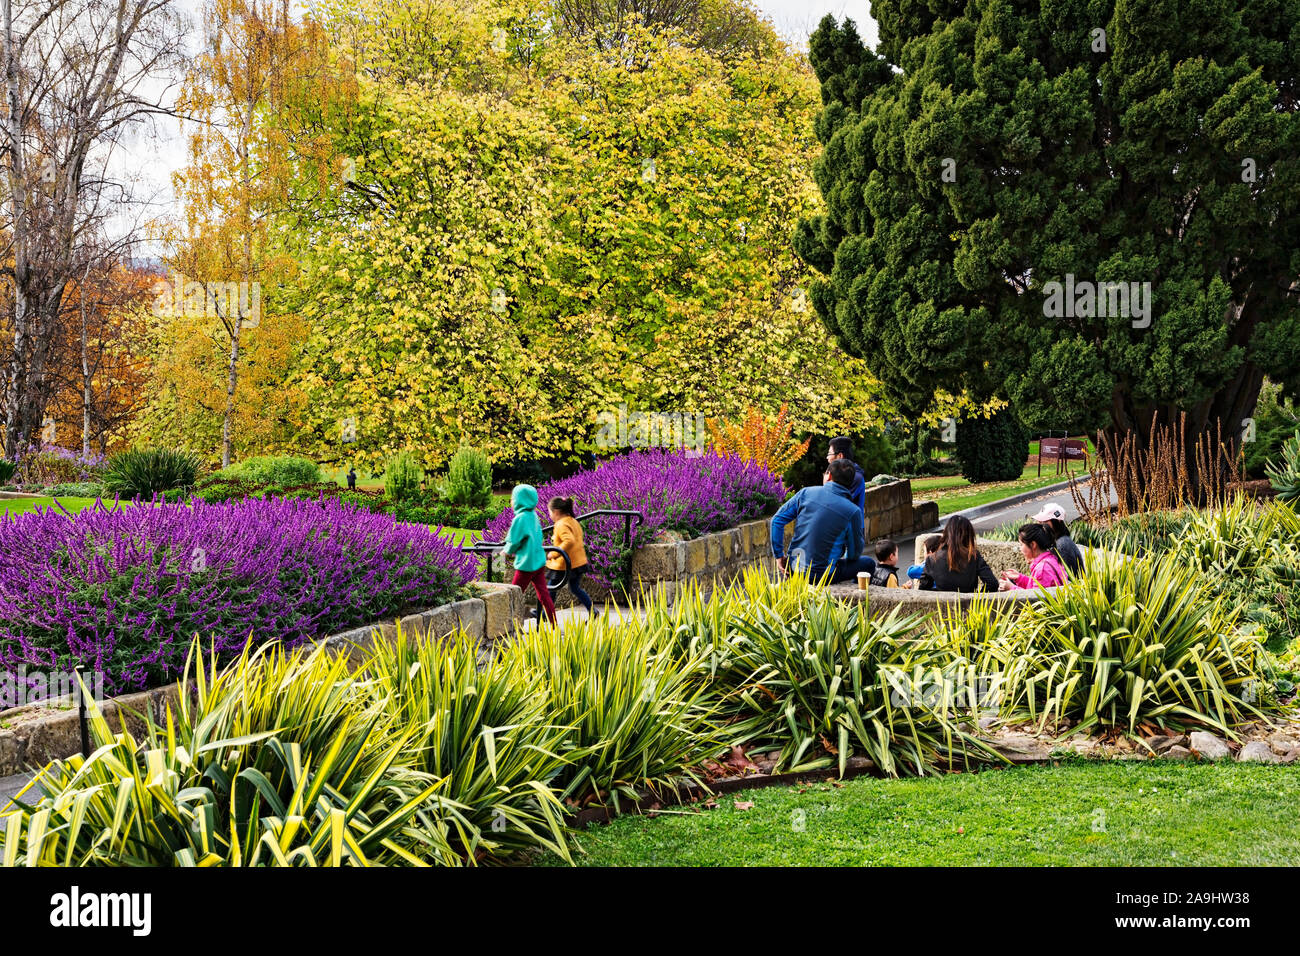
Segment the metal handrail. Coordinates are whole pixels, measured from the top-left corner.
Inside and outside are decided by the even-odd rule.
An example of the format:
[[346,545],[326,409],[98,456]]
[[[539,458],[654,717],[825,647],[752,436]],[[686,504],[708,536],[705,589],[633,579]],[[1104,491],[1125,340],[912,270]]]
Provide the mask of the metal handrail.
[[[490,583],[493,579],[492,561],[494,556],[504,547],[504,542],[481,542],[474,545],[462,546],[461,551],[468,553],[487,554],[489,565],[487,579]],[[565,564],[565,573],[555,587],[561,587],[567,582],[568,574],[571,569],[571,560],[567,552],[562,548],[552,545],[543,545],[544,551],[561,554]]]
[[[630,581],[632,556],[631,542],[634,525],[644,522],[644,514],[638,510],[624,509],[602,509],[574,517],[580,524],[591,518],[611,516],[624,518],[624,539],[627,549],[626,567],[623,572],[626,581]],[[462,552],[488,555],[486,580],[491,583],[494,579],[494,555],[505,547],[506,541],[482,541],[461,547]],[[567,583],[568,574],[571,569],[569,556],[564,550],[553,545],[546,545],[544,550],[560,553],[565,559],[565,575],[557,585],[557,589]],[[543,533],[554,528],[553,523],[542,527]]]

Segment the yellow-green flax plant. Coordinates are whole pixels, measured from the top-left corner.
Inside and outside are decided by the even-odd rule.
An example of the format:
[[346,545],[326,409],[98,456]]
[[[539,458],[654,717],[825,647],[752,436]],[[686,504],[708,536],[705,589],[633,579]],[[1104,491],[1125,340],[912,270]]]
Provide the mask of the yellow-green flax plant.
[[575,760],[583,759],[587,753],[570,745],[571,728],[551,721],[545,693],[539,692],[542,676],[513,654],[480,662],[478,642],[460,631],[443,640],[430,636],[408,636],[399,631],[395,640],[378,640],[362,669],[377,700],[396,725],[413,729],[408,748],[414,769],[439,783],[438,796],[452,802],[431,802],[416,812],[420,832],[439,834],[428,846],[430,854],[449,846],[454,854],[441,862],[470,864],[514,861],[523,850],[542,846],[569,860],[564,820],[565,810],[550,784]]
[[1179,731],[1203,726],[1231,734],[1234,726],[1263,715],[1257,703],[1263,677],[1259,667],[1262,651],[1259,632],[1240,621],[1239,606],[1217,594],[1205,575],[1174,554],[1135,559],[1099,556],[1084,573],[1062,587],[1046,590],[1040,602],[1025,609],[1008,633],[1014,652],[1005,672],[1008,713],[1044,722],[1067,718],[1076,723],[1075,732],[1095,727],[1115,728],[1134,735],[1142,724]]
[[993,751],[958,726],[962,717],[973,712],[984,689],[974,685],[975,675],[969,663],[932,638],[917,638],[918,619],[894,613],[882,619],[870,618],[863,604],[842,603],[824,594],[812,598],[796,617],[746,620],[738,623],[732,649],[732,670],[723,699],[725,715],[733,719],[726,727],[742,739],[728,741],[779,750],[778,769],[798,772],[837,766],[842,775],[851,756],[864,756],[888,775],[927,774],[943,767],[1001,760]]
[[713,712],[714,704],[698,674],[705,667],[700,656],[683,658],[669,631],[658,626],[622,625],[603,616],[562,630],[547,626],[519,635],[504,653],[515,664],[539,676],[535,692],[545,696],[547,712],[556,724],[570,727],[570,764],[554,783],[573,804],[612,804],[617,809],[647,792],[668,800],[683,783],[698,781],[697,770],[703,760],[716,756],[720,748]]
[[183,677],[178,710],[168,709],[161,727],[148,718],[143,739],[126,730],[115,735],[96,707],[91,716],[92,755],[53,762],[41,772],[0,829],[0,860],[6,865],[127,866],[310,866],[420,864],[424,860],[405,849],[412,841],[406,833],[420,804],[435,798],[436,785],[422,786],[406,765],[410,734],[392,725],[347,673],[346,663],[320,650],[287,652],[265,644],[221,669],[203,663],[193,649]]

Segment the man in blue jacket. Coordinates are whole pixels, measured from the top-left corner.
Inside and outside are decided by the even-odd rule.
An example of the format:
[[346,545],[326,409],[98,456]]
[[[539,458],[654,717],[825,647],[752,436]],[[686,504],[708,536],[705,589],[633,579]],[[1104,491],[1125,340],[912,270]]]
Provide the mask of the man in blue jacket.
[[861,510],[850,497],[855,478],[855,466],[848,459],[835,459],[830,464],[830,482],[822,486],[804,488],[791,497],[771,521],[771,544],[778,568],[783,572],[790,570],[785,552],[784,531],[789,522],[797,519],[789,553],[795,558],[793,570],[807,570],[814,581],[828,572],[830,584],[855,579],[858,572],[872,572],[877,564],[872,557],[859,557],[864,547],[864,533]]
[[865,474],[862,468],[852,460],[853,450],[852,439],[846,436],[839,436],[830,439],[827,458],[828,464],[838,460],[848,461],[853,467],[855,474],[850,496],[852,501],[860,508],[865,524]]

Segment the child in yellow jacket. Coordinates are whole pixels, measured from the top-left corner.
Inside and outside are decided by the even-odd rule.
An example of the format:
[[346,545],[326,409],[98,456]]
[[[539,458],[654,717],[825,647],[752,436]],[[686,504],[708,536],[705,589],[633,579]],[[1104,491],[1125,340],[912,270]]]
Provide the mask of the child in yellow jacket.
[[[569,560],[567,585],[576,600],[584,606],[590,615],[594,613],[592,599],[581,586],[581,578],[587,569],[587,557],[583,542],[583,529],[574,517],[572,499],[555,497],[548,502],[549,515],[554,525],[551,545],[562,549],[567,553]],[[551,551],[547,558],[547,572],[548,588],[552,600],[559,589],[565,568],[564,556]]]

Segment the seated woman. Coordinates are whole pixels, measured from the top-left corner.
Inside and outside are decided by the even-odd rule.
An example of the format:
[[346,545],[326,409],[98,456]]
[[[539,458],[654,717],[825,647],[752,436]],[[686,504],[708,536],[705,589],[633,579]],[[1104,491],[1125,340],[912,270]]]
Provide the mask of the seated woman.
[[940,549],[926,558],[924,569],[918,581],[918,589],[962,592],[995,591],[999,589],[997,577],[977,550],[974,529],[969,520],[959,515],[950,517],[942,532]]
[[1046,504],[1032,519],[1048,528],[1051,535],[1055,542],[1055,552],[1070,576],[1082,572],[1084,561],[1083,555],[1070,535],[1069,528],[1064,520],[1065,512],[1060,506],[1053,504]]
[[1024,555],[1030,566],[1029,575],[1022,574],[1012,568],[1003,572],[1002,590],[1055,587],[1066,583],[1068,574],[1058,558],[1050,531],[1044,524],[1030,523],[1020,527],[1017,536]]

